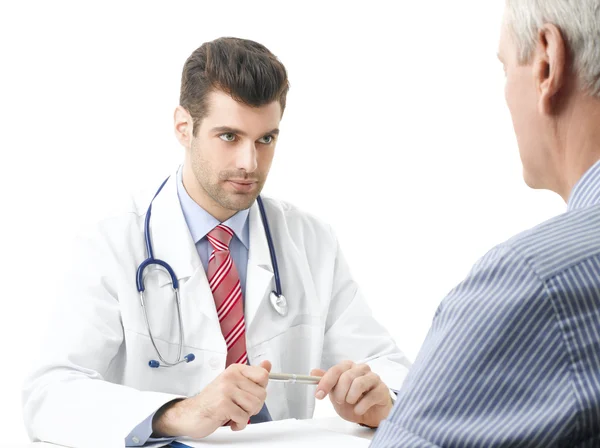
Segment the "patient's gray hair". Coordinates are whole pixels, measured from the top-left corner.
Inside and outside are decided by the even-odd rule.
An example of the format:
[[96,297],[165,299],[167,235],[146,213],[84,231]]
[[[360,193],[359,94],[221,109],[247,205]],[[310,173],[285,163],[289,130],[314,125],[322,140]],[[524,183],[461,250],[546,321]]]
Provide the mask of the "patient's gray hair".
[[535,48],[538,31],[544,24],[549,23],[556,25],[561,31],[566,42],[571,59],[574,64],[574,69],[580,80],[583,88],[596,97],[600,97],[600,0],[506,0],[506,23],[511,31],[517,45],[519,61],[524,64],[530,61]]

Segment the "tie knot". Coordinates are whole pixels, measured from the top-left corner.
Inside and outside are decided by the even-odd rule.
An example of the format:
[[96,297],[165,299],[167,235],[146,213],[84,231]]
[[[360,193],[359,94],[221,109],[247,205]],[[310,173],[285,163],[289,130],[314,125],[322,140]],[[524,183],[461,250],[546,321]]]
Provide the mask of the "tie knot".
[[233,230],[226,226],[220,224],[208,233],[208,239],[215,251],[220,251],[229,250],[229,245],[234,234]]

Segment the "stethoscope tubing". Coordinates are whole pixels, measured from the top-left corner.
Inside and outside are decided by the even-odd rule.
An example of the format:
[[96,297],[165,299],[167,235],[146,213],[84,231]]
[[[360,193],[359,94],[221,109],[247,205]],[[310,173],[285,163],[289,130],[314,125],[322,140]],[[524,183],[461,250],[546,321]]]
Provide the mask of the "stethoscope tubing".
[[259,194],[257,198],[257,202],[260,212],[261,218],[265,231],[267,241],[269,249],[271,261],[273,266],[274,276],[276,289],[275,293],[279,298],[282,294],[282,291],[278,265],[270,228],[268,221],[266,217],[266,213],[262,199]]

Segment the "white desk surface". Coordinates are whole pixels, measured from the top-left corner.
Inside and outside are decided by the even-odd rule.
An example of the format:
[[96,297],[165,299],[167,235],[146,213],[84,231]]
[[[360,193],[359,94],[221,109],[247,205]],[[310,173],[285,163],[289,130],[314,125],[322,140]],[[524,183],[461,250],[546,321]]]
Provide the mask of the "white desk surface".
[[[308,420],[304,421],[317,428],[325,429],[339,433],[350,435],[366,439],[372,439],[375,431],[367,428],[345,421],[338,417],[320,418],[318,419]],[[0,444],[0,448],[56,448],[58,445],[37,442],[39,443],[12,444],[8,445]]]

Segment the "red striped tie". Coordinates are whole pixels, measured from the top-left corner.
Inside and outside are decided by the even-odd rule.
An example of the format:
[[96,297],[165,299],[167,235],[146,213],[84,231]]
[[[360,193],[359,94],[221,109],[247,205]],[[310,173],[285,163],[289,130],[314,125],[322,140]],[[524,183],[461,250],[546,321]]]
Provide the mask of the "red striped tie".
[[214,298],[222,333],[227,345],[227,353],[226,366],[236,363],[247,363],[245,328],[241,286],[238,274],[229,250],[229,245],[234,234],[232,230],[226,226],[220,224],[208,234],[208,239],[213,248],[208,265],[208,274],[209,284]]

